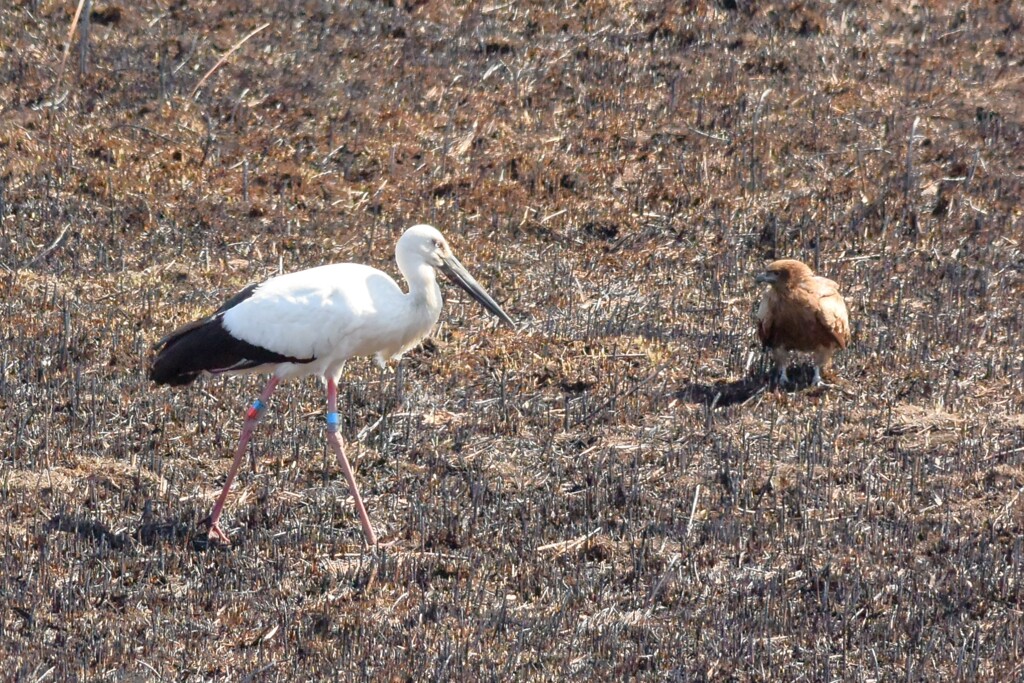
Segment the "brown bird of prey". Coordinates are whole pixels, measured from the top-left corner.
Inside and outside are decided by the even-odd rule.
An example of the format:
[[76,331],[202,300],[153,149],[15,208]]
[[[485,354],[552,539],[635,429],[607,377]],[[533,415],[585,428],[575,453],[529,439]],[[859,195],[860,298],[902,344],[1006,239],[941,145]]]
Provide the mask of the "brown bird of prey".
[[757,313],[757,327],[758,335],[764,347],[771,349],[780,385],[788,382],[786,371],[791,351],[810,352],[814,357],[814,385],[823,385],[821,371],[830,369],[833,354],[839,349],[846,348],[850,340],[850,327],[847,309],[836,282],[814,274],[807,265],[797,260],[784,259],[772,262],[755,278],[758,283],[768,283],[772,286],[765,292]]

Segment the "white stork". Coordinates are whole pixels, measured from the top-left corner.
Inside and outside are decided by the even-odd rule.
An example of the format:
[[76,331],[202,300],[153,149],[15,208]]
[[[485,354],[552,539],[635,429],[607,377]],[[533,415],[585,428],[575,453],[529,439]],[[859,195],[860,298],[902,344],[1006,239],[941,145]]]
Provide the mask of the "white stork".
[[250,438],[280,380],[315,375],[325,379],[327,390],[327,438],[347,479],[368,544],[376,546],[376,538],[338,433],[337,386],[345,362],[354,356],[375,355],[379,364],[398,357],[421,341],[437,323],[443,302],[435,271],[440,270],[504,323],[515,329],[513,321],[456,259],[443,235],[431,225],[416,225],[405,231],[394,249],[398,266],[409,287],[404,293],[393,279],[378,269],[355,263],[326,265],[279,276],[247,287],[227,301],[210,316],[188,323],[158,341],[148,376],[158,385],[186,385],[204,374],[273,373],[262,392],[247,413],[231,468],[209,519],[209,537],[228,544],[228,538],[218,523]]

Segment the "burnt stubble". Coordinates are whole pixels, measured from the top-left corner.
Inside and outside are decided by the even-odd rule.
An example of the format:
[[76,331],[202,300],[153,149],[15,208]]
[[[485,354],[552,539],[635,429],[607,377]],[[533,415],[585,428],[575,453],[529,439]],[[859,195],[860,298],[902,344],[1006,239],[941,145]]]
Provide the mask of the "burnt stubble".
[[[0,659],[12,679],[264,679],[487,680],[998,681],[1020,677],[1024,564],[1024,334],[1022,8],[1014,3],[637,2],[127,2],[95,0],[59,76],[73,6],[18,0],[0,6],[0,535]],[[343,432],[385,549],[366,553],[344,480],[326,453],[320,389],[310,380],[282,388],[261,425],[224,519],[234,545],[214,551],[199,540],[257,379],[205,379],[181,391],[152,388],[145,376],[151,344],[255,280],[328,261],[365,261],[393,273],[393,241],[414,222],[436,223],[522,330],[501,329],[452,287],[434,340],[405,357],[401,385],[367,361],[351,363],[341,388]],[[849,306],[854,340],[836,359],[834,388],[772,388],[754,330],[755,276],[770,259],[796,257],[840,284]]]

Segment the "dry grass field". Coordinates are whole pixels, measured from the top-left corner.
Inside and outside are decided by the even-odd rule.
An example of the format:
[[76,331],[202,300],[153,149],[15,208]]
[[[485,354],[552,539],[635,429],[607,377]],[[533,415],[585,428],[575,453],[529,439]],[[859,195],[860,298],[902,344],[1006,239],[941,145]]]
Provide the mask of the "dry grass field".
[[[1024,674],[1024,5],[1012,2],[724,0],[717,2],[532,1],[92,0],[60,65],[77,2],[7,0],[0,7],[0,654],[3,680],[359,680],[1010,681]],[[328,261],[366,261],[394,275],[393,243],[415,221],[438,225],[468,267],[522,327],[508,331],[453,287],[434,338],[404,358],[402,387],[367,359],[349,364],[342,388],[343,433],[384,548],[367,552],[345,483],[324,442],[323,389],[312,379],[283,386],[260,427],[223,519],[232,547],[209,546],[200,525],[223,482],[245,408],[261,387],[259,378],[207,379],[181,390],[154,389],[145,378],[150,346],[170,328],[207,312],[250,281]],[[778,256],[797,257],[841,284],[852,312],[854,344],[838,356],[836,386],[798,389],[773,391],[752,322],[762,264]],[[220,58],[262,26],[207,77]]]

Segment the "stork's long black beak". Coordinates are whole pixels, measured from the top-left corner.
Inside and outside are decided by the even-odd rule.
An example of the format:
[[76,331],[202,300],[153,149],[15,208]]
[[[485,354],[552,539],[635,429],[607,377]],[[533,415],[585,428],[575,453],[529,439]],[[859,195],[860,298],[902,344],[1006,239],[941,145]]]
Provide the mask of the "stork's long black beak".
[[778,275],[769,271],[764,272],[760,273],[755,277],[755,282],[760,283],[775,283],[778,279]]
[[463,289],[487,310],[513,329],[517,328],[515,324],[499,305],[469,273],[454,255],[442,258],[442,264],[440,268],[449,279]]

